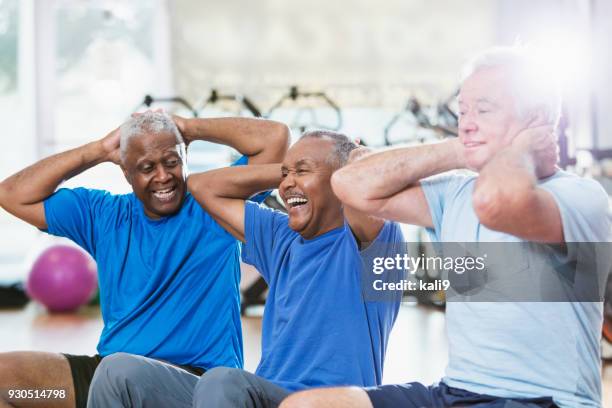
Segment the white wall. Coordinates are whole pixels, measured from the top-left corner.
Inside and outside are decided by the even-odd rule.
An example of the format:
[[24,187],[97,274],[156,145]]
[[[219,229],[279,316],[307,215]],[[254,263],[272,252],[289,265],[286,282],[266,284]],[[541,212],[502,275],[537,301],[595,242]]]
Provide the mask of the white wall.
[[434,98],[452,92],[456,86],[458,67],[472,51],[489,46],[495,39],[496,2],[487,0],[389,0],[385,1],[347,0],[336,1],[322,0],[299,1],[267,0],[252,2],[229,0],[225,2],[177,0],[172,3],[175,74],[176,91],[194,101],[200,98],[212,87],[238,90],[250,95],[266,109],[292,84],[328,90],[343,107],[401,107],[410,92],[423,92]]

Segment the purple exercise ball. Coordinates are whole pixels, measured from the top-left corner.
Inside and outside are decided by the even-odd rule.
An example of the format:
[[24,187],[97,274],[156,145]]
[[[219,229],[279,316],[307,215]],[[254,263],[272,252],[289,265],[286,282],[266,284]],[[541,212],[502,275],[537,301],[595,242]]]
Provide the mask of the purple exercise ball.
[[78,248],[64,245],[56,245],[45,250],[35,261],[28,278],[27,285],[27,292],[31,298],[41,303],[51,312],[70,312],[87,303],[94,293],[97,287],[97,269],[95,263],[88,255]]

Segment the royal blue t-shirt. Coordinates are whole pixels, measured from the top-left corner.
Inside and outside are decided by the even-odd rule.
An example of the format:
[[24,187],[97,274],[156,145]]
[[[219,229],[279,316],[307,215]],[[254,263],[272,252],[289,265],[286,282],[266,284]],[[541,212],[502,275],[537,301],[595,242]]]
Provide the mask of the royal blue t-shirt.
[[104,325],[97,351],[103,356],[116,352],[126,352],[161,359],[177,364],[209,369],[216,366],[243,367],[243,359],[239,296],[239,243],[213,219],[188,192],[183,205],[177,214],[153,221],[145,215],[142,204],[134,194],[114,195],[104,191],[77,188],[59,190],[44,202],[46,219],[50,234],[69,238],[87,251],[97,261],[100,291],[100,303]]
[[[307,240],[288,227],[288,215],[258,205],[252,202],[245,202],[245,242],[243,249],[243,261],[256,267],[270,286],[264,313],[262,332],[262,356],[256,374],[286,389],[293,390],[322,386],[342,385],[371,386],[381,383],[385,352],[389,335],[398,311],[400,298],[386,302],[364,302],[361,282],[362,274],[362,259],[355,239],[348,225],[330,231],[320,236]],[[386,221],[374,243],[401,243],[402,235],[399,225]]]

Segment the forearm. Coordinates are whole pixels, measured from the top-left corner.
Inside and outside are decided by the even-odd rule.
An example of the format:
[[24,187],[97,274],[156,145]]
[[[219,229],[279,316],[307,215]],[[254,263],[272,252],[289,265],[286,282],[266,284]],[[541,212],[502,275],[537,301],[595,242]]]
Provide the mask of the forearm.
[[509,222],[515,222],[513,215],[523,214],[533,205],[536,194],[537,180],[535,173],[535,168],[532,157],[522,149],[515,146],[511,146],[496,154],[484,167],[479,174],[473,193],[473,203],[475,211],[481,222],[489,227],[498,228]]
[[184,119],[179,127],[187,141],[202,140],[227,145],[234,148],[242,154],[250,158],[250,163],[270,163],[282,161],[288,146],[289,136],[289,131],[286,125],[274,121],[252,118],[214,118],[210,119]]
[[245,228],[245,200],[261,191],[276,188],[280,182],[281,177],[280,164],[235,166],[193,175],[189,177],[187,181],[188,189],[201,206],[224,228],[237,239],[244,242]]
[[99,142],[93,142],[80,147],[57,154],[44,159],[28,167],[9,177],[0,184],[0,204],[7,209],[16,205],[27,205],[37,203],[42,201],[52,194],[61,182],[70,178],[103,161],[105,157],[104,151]]
[[334,187],[345,189],[347,193],[363,200],[379,200],[388,198],[414,185],[420,180],[430,176],[451,170],[464,167],[462,157],[459,152],[460,147],[458,139],[435,144],[393,149],[368,155],[338,170],[334,175]]
[[280,164],[268,164],[245,166],[236,166],[219,169],[197,174],[191,175],[188,180],[188,187],[190,191],[198,201],[205,201],[215,197],[228,199],[240,199],[245,200],[259,192],[272,189],[277,188],[281,180],[281,175]]

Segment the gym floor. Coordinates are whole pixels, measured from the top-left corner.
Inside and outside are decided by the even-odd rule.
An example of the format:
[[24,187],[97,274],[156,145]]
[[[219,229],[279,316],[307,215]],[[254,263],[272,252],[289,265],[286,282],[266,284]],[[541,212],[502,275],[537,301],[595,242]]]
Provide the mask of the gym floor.
[[[0,311],[0,351],[19,350],[37,350],[55,352],[68,352],[74,354],[94,354],[102,323],[98,307],[82,308],[78,314],[50,315],[39,305],[31,303],[26,308],[18,310]],[[419,381],[427,384],[437,381],[443,376],[447,355],[447,344],[444,332],[444,313],[438,310],[407,304],[402,306],[389,343],[385,365],[384,383],[398,383],[410,381]],[[255,369],[260,356],[261,318],[249,317],[242,320],[244,338],[245,360],[245,368],[251,371]],[[603,407],[612,407],[612,363],[603,369]]]

